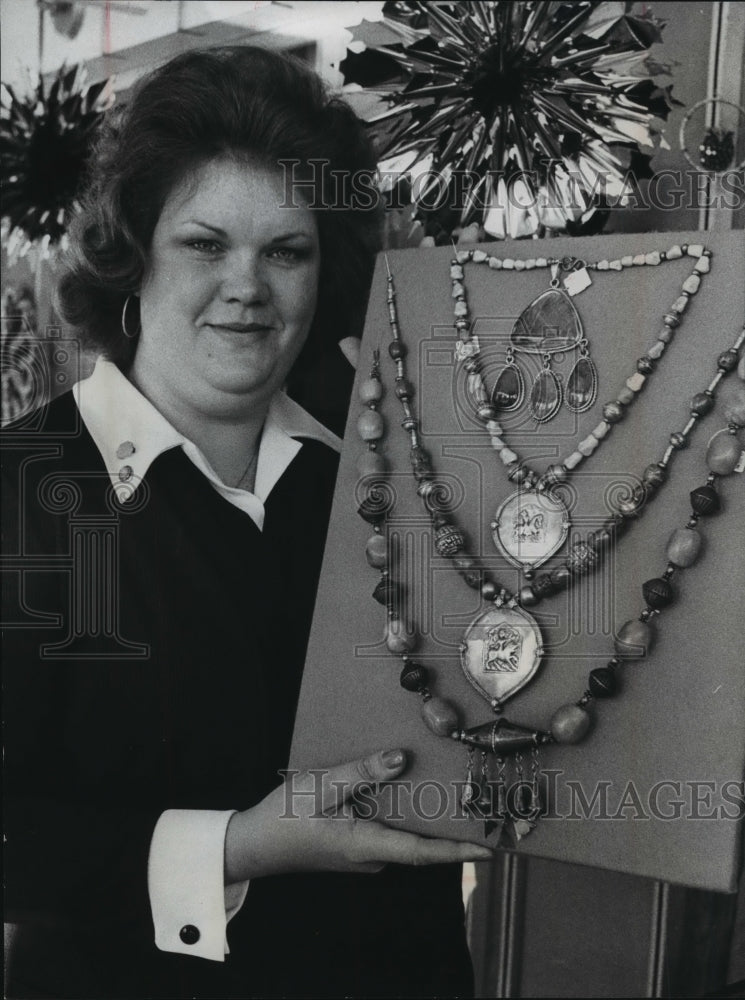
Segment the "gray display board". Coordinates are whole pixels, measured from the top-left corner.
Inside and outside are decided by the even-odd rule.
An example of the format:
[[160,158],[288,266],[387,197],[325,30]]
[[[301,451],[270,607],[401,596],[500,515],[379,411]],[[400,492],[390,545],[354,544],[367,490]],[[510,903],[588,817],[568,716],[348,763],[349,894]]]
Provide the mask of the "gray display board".
[[[656,621],[657,640],[648,658],[622,667],[620,694],[596,704],[594,729],[578,746],[546,746],[540,759],[550,778],[552,810],[516,848],[521,852],[721,891],[734,891],[738,871],[745,732],[745,476],[736,473],[721,482],[722,512],[701,522],[705,550],[697,564],[673,577],[678,599]],[[465,746],[433,735],[421,720],[419,697],[399,687],[400,662],[383,643],[386,610],[370,598],[380,574],[365,562],[365,544],[372,531],[356,512],[360,497],[356,462],[364,448],[355,427],[362,408],[355,391],[348,423],[293,744],[293,767],[325,767],[383,748],[404,747],[411,761],[396,795],[381,793],[379,819],[430,835],[480,840],[484,825],[459,814],[456,798],[467,769]],[[571,255],[593,262],[702,242],[713,252],[712,266],[670,346],[627,416],[571,478],[572,534],[583,536],[605,520],[614,496],[637,483],[645,467],[662,456],[671,434],[686,425],[691,396],[705,388],[715,373],[717,356],[734,342],[745,321],[745,233],[640,234],[484,245],[489,253],[516,259]],[[689,447],[674,456],[669,479],[596,572],[534,609],[547,652],[536,678],[504,706],[508,719],[545,730],[555,709],[582,696],[589,672],[613,655],[613,631],[644,608],[641,584],[665,571],[667,539],[690,516],[689,491],[705,482],[707,441],[724,426],[723,410],[738,378],[734,373],[721,387],[716,408],[694,429]],[[490,523],[501,503],[514,489],[466,398],[465,372],[455,364],[450,268],[452,248],[395,251],[388,255],[396,286],[399,317],[423,438],[438,474],[448,485],[470,550],[512,591],[520,585],[519,575],[492,543]],[[374,349],[380,349],[387,433],[381,447],[389,457],[397,503],[389,524],[400,562],[397,575],[407,584],[407,607],[422,636],[414,658],[428,667],[435,692],[458,705],[464,727],[490,720],[490,707],[463,675],[458,650],[464,631],[483,609],[479,597],[432,548],[430,523],[416,494],[390,357],[385,263],[381,255],[376,268],[357,379],[367,378]],[[604,402],[612,400],[653,342],[695,261],[686,257],[659,265],[591,273],[592,285],[574,299],[599,373],[598,401],[584,414],[562,413],[550,423],[536,424],[524,407],[500,418],[508,443],[540,471],[573,449],[601,420]],[[505,271],[467,264],[465,282],[489,386],[501,366],[513,321],[550,282],[547,270]],[[553,363],[565,383],[577,352]],[[529,388],[541,360],[521,357]],[[562,564],[566,547],[543,568]]]

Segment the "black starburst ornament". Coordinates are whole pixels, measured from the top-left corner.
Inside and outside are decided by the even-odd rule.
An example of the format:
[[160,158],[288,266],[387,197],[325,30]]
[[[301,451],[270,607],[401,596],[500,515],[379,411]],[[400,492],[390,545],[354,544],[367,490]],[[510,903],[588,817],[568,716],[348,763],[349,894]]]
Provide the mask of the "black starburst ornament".
[[[484,0],[454,3],[404,1],[385,3],[383,23],[362,22],[342,67],[352,102],[364,98],[370,132],[378,150],[381,185],[393,203],[410,203],[429,234],[445,242],[455,228],[476,222],[496,238],[537,235],[547,230],[578,232],[609,203],[624,204],[635,192],[631,163],[647,171],[660,134],[654,119],[665,119],[674,103],[670,86],[660,86],[654,78],[671,70],[649,57],[650,46],[661,40],[662,22],[648,14],[633,14],[630,3]],[[377,106],[370,111],[370,95],[377,97]]]
[[112,101],[110,80],[86,87],[84,68],[78,65],[68,68],[63,66],[46,87],[43,78],[25,95],[20,97],[9,85],[2,84],[0,104],[0,181],[2,185],[1,213],[3,218],[2,239],[10,257],[24,256],[32,247],[45,257],[64,241],[94,135],[105,110]]

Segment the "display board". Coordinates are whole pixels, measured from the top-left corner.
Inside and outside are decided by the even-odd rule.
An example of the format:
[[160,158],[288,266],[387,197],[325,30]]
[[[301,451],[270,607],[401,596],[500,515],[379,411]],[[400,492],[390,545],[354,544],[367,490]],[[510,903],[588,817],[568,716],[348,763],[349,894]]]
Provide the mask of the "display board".
[[[421,719],[422,698],[400,687],[401,660],[385,644],[386,609],[370,597],[381,576],[364,557],[371,528],[356,512],[366,491],[356,467],[365,446],[356,430],[364,408],[355,390],[350,411],[294,737],[292,766],[322,768],[380,749],[404,747],[410,764],[394,791],[383,788],[377,800],[377,818],[428,835],[483,841],[537,856],[602,867],[713,890],[734,891],[738,875],[745,733],[745,646],[742,627],[745,589],[745,476],[737,472],[718,482],[722,511],[699,522],[705,545],[697,563],[674,574],[675,600],[654,619],[655,643],[646,657],[620,666],[618,694],[591,702],[592,729],[577,745],[550,743],[539,750],[545,816],[518,842],[471,816],[460,805],[469,757],[466,744],[434,735]],[[645,467],[662,459],[673,432],[682,431],[691,415],[690,400],[712,383],[719,355],[735,342],[745,322],[745,233],[627,235],[490,244],[479,248],[504,260],[577,257],[589,262],[622,260],[702,243],[711,251],[711,265],[660,360],[622,419],[561,489],[572,520],[567,542],[535,575],[561,567],[574,541],[601,527],[619,499],[639,485]],[[558,707],[576,702],[588,687],[588,674],[614,657],[614,636],[624,621],[637,619],[645,605],[641,585],[666,571],[668,538],[691,517],[690,491],[707,482],[706,449],[710,438],[727,424],[723,412],[739,381],[735,372],[721,380],[714,409],[694,426],[687,446],[673,453],[666,479],[594,571],[527,611],[536,620],[544,652],[534,677],[502,707],[511,722],[546,733]],[[468,373],[454,358],[452,248],[393,251],[387,257],[395,286],[398,318],[421,436],[471,553],[512,593],[529,581],[493,541],[495,514],[515,488],[469,398]],[[392,575],[403,584],[406,617],[416,623],[419,640],[412,659],[427,666],[432,692],[457,706],[463,730],[495,719],[489,704],[463,672],[461,650],[466,630],[485,610],[484,602],[432,545],[432,524],[416,491],[401,406],[393,390],[397,367],[391,359],[386,260],[380,255],[374,276],[356,386],[369,376],[374,351],[379,349],[386,433],[379,446],[388,458],[394,507],[387,521]],[[663,262],[588,271],[592,283],[573,298],[598,375],[597,400],[583,413],[570,412],[564,404],[552,420],[538,423],[526,404],[498,415],[506,444],[540,472],[573,452],[603,418],[603,405],[615,399],[655,341],[698,258],[674,252]],[[502,369],[515,321],[550,284],[551,268],[497,268],[467,263],[464,279],[472,333],[477,333],[485,382],[490,389]],[[579,351],[568,350],[549,359],[565,390]],[[546,358],[518,353],[528,394]],[[526,750],[522,766],[528,776],[533,755]]]

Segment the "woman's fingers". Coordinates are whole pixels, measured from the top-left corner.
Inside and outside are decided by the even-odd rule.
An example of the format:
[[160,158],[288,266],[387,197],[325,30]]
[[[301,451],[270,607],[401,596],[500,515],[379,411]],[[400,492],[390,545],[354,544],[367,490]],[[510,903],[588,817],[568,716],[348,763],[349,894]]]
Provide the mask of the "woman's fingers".
[[458,841],[441,838],[430,838],[404,831],[393,829],[374,822],[361,821],[355,824],[354,833],[358,849],[363,857],[373,857],[384,863],[393,863],[419,866],[431,864],[489,860],[493,858],[493,851],[485,846],[464,841]]
[[333,812],[363,788],[394,779],[403,771],[406,763],[404,750],[396,749],[376,753],[363,758],[325,769],[312,770],[290,775],[287,796],[294,805],[300,808],[311,806],[315,814]]

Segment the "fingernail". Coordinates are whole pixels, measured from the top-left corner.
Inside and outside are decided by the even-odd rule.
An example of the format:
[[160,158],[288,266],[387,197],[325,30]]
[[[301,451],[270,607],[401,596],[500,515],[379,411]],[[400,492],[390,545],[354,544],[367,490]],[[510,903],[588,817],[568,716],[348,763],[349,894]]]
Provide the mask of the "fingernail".
[[388,750],[382,754],[382,760],[385,766],[389,769],[395,769],[401,766],[405,761],[405,753],[401,750]]
[[475,847],[472,860],[491,860],[494,856],[494,852],[490,848],[482,847]]

